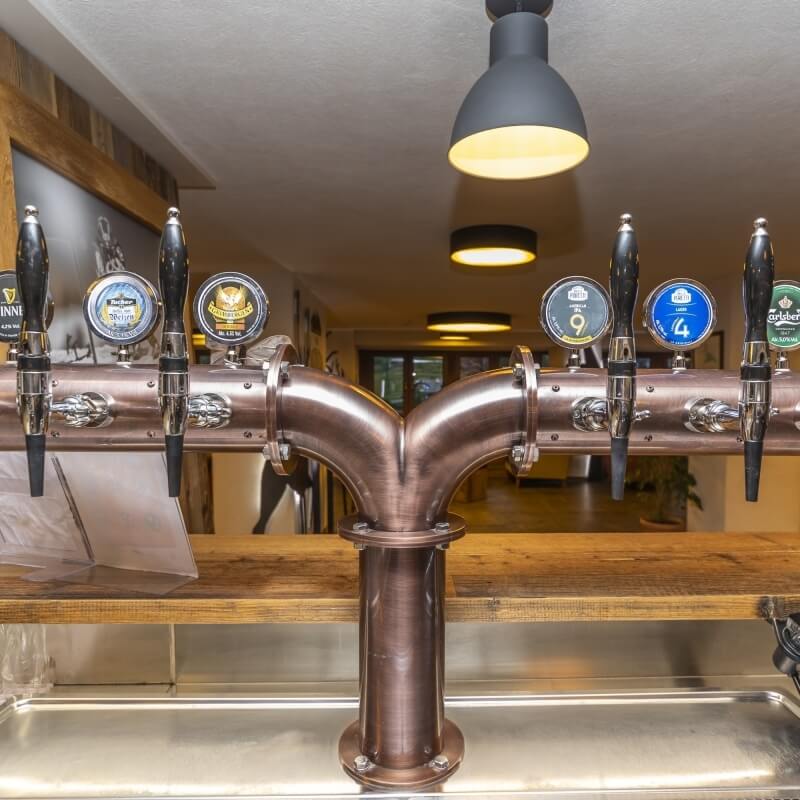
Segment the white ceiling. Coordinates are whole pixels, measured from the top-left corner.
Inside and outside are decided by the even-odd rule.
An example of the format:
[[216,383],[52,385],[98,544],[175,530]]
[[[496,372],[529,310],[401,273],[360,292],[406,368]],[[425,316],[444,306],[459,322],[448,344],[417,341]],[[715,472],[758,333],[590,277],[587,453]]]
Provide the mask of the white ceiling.
[[[487,65],[489,25],[481,0],[374,0],[368,3],[229,0],[28,0],[214,182],[216,191],[183,191],[182,202],[195,263],[230,270],[270,258],[301,275],[344,328],[420,327],[429,311],[469,308],[512,312],[516,328],[533,328],[542,291],[558,277],[577,272],[604,280],[618,213],[632,211],[639,235],[643,291],[670,276],[738,277],[753,217],[769,217],[781,276],[797,278],[800,241],[796,200],[800,184],[800,4],[794,0],[744,3],[727,0],[557,0],[549,17],[551,62],[572,86],[583,106],[593,147],[589,160],[572,174],[524,183],[489,182],[458,176],[445,160],[450,128],[461,99]],[[541,256],[533,268],[506,274],[467,274],[450,266],[447,254],[449,230],[475,223],[518,223],[539,230]]]

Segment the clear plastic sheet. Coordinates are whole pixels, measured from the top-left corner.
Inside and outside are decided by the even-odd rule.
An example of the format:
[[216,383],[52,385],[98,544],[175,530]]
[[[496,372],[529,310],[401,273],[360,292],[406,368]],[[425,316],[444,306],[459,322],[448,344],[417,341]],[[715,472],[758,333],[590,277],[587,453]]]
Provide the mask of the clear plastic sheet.
[[26,578],[35,581],[55,580],[105,586],[149,594],[162,595],[198,576],[183,517],[177,499],[167,497],[165,458],[159,453],[63,453],[49,456],[46,462],[45,497],[31,498],[28,491],[26,458],[22,453],[0,453],[0,562],[40,568]]
[[13,696],[19,698],[28,697],[45,692],[52,687],[52,665],[47,652],[46,639],[46,626],[38,624],[0,624],[0,699]]

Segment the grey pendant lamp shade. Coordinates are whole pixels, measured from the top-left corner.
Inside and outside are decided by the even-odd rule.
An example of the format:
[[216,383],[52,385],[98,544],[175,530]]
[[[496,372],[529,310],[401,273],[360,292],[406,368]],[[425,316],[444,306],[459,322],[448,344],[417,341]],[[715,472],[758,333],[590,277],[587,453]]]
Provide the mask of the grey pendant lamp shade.
[[480,177],[502,179],[526,179],[555,174],[575,167],[588,156],[589,146],[585,121],[578,100],[566,82],[548,63],[548,28],[546,20],[537,13],[518,11],[501,17],[492,26],[490,44],[490,67],[467,94],[455,120],[448,157],[452,165],[462,172]]

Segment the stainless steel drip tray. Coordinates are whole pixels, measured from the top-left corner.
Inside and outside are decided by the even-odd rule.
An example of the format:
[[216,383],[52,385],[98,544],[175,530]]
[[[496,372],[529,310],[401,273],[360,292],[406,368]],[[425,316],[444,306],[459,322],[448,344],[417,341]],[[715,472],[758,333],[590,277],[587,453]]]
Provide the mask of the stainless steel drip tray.
[[[448,716],[462,728],[467,746],[464,764],[447,784],[423,796],[533,798],[551,800],[613,798],[780,800],[800,797],[800,710],[790,698],[773,691],[680,691],[653,693],[561,694],[454,698],[448,702]],[[337,761],[339,733],[357,716],[355,700],[220,697],[212,698],[75,698],[58,696],[12,702],[0,706],[0,798],[87,798],[332,797],[369,796],[346,777]]]

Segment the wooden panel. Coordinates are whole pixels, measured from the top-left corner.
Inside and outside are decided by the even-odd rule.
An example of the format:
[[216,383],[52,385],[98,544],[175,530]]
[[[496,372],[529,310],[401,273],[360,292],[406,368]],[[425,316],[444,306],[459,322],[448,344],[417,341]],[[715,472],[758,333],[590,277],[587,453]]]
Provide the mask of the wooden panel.
[[[114,136],[112,124],[83,98],[54,74],[49,67],[26,50],[5,32],[0,29],[0,80],[16,88],[50,114],[55,116],[102,152],[115,160],[131,174],[143,181],[147,186],[173,205],[177,204],[177,185],[175,179],[140,148],[121,134]],[[139,168],[135,169],[134,150]],[[119,141],[118,148],[114,148],[115,138]]]
[[[795,534],[472,534],[454,544],[448,554],[447,617],[449,621],[506,621],[755,619],[800,611],[800,541]],[[357,620],[357,557],[351,546],[334,536],[270,536],[262,537],[193,537],[201,578],[160,599],[95,587],[58,583],[36,584],[19,579],[25,569],[0,566],[0,622],[148,622],[152,623],[349,622]]]
[[18,229],[16,214],[15,195],[12,156],[10,136],[5,122],[0,116],[0,269],[10,269],[15,267],[17,233]]
[[57,114],[55,76],[45,65],[21,47],[17,47],[17,57],[19,64],[19,88],[45,110],[51,114]]
[[65,83],[56,77],[55,79],[56,109],[57,115],[60,120],[86,140],[92,143],[91,112],[89,103],[76,93]]
[[90,107],[90,128],[92,144],[99,150],[111,158],[114,158],[113,127],[108,120],[94,109]]
[[[166,202],[141,182],[134,180],[123,168],[94,147],[87,145],[87,141],[65,125],[60,123],[40,107],[27,100],[21,92],[6,84],[0,83],[0,108],[12,112],[4,114],[4,122],[12,142],[36,158],[111,204],[159,231],[166,217]],[[9,198],[4,195],[3,202],[9,202]]]

